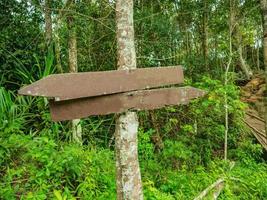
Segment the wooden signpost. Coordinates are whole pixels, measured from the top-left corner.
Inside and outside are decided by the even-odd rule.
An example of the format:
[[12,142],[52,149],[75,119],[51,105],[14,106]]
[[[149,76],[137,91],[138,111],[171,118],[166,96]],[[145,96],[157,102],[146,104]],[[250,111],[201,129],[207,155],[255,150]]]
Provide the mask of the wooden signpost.
[[19,94],[24,95],[48,97],[52,119],[54,121],[61,121],[87,117],[93,115],[105,115],[113,113],[122,113],[128,110],[148,110],[160,108],[170,105],[186,104],[191,100],[204,95],[204,91],[191,87],[177,87],[159,88],[157,87],[169,86],[183,83],[183,69],[179,66],[174,67],[141,68],[133,70],[121,70],[98,72],[74,73],[59,74],[51,75],[19,90]]

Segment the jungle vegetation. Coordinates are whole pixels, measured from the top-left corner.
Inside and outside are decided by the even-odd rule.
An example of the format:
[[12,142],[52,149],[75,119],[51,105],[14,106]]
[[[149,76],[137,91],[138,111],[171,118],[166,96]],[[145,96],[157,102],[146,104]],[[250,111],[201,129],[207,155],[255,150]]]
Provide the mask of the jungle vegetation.
[[[138,150],[144,197],[149,200],[180,200],[194,199],[217,180],[221,181],[201,199],[231,199],[250,200],[267,199],[267,174],[266,151],[254,136],[244,122],[245,110],[252,105],[242,100],[241,88],[256,76],[264,76],[265,65],[267,58],[264,53],[264,34],[267,30],[266,20],[267,6],[266,0],[134,0],[134,21],[136,60],[138,68],[149,67],[182,65],[185,73],[185,84],[205,90],[207,94],[202,98],[193,101],[187,105],[166,107],[158,110],[138,112],[139,123],[138,136]],[[49,111],[48,102],[46,98],[20,96],[17,92],[22,86],[28,85],[51,74],[63,73],[113,70],[117,69],[117,56],[115,0],[0,0],[0,199],[10,200],[15,199],[61,199],[116,199],[116,180],[114,136],[116,115],[96,116],[65,122],[52,122]]]

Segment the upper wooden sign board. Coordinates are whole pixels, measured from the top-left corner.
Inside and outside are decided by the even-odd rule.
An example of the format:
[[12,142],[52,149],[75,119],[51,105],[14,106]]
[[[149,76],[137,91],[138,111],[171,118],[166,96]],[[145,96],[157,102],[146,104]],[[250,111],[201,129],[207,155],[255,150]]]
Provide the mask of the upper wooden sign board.
[[56,101],[60,101],[88,97],[119,93],[151,88],[155,88],[157,87],[183,83],[184,79],[182,67],[180,66],[176,66],[174,67],[164,67],[142,68],[131,70],[120,70],[97,72],[73,73],[57,74],[51,75],[19,90],[19,95],[41,96],[51,98]]

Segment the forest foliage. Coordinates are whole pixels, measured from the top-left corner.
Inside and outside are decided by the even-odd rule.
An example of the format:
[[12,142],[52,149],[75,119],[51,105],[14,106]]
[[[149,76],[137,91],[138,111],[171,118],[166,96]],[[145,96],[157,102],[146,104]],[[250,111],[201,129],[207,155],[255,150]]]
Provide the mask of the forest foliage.
[[[243,81],[246,77],[241,65],[245,64],[255,73],[263,69],[262,26],[262,16],[259,2],[252,0],[237,1],[205,0],[183,0],[167,1],[137,0],[134,7],[135,37],[138,67],[151,67],[183,64],[186,78],[185,85],[189,85],[205,90],[206,96],[187,105],[167,107],[159,110],[138,112],[139,119],[138,150],[145,199],[157,200],[182,199],[192,199],[219,178],[225,179],[225,186],[218,199],[267,199],[267,166],[264,157],[264,150],[251,134],[243,122],[244,114],[247,105],[240,100],[240,90],[238,83]],[[19,88],[54,73],[59,73],[59,60],[64,72],[68,72],[68,40],[69,32],[66,19],[70,14],[74,17],[77,36],[78,72],[111,70],[116,69],[115,11],[113,1],[94,1],[84,0],[76,2],[75,9],[66,7],[65,1],[52,1],[51,9],[53,24],[53,40],[50,46],[46,46],[44,26],[44,2],[36,0],[0,0],[0,162],[0,199],[116,199],[114,141],[115,115],[101,117],[97,116],[81,119],[83,146],[73,142],[71,122],[56,123],[51,121],[47,99],[18,96],[17,92]],[[225,113],[225,97],[227,97],[229,115],[228,160],[224,161]],[[227,85],[223,80],[230,55],[232,57]],[[232,28],[229,17],[232,12],[234,24]],[[56,51],[56,45],[60,45],[60,57]],[[229,36],[229,26],[232,31]],[[229,45],[233,48],[232,54]]]

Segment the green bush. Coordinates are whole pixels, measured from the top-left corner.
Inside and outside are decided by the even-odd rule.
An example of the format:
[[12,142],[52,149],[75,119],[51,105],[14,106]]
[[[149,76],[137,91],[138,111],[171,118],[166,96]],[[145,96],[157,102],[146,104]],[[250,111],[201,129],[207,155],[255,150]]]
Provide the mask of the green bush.
[[111,194],[115,194],[114,164],[112,159],[113,155],[110,151],[106,150],[87,149],[83,151],[79,146],[68,144],[63,145],[55,143],[55,141],[44,137],[33,137],[13,134],[0,143],[1,170],[1,183],[0,196],[4,199],[14,199],[18,196],[22,199],[44,199],[51,198],[56,194],[61,194],[70,198],[75,196],[87,199],[91,199],[96,197],[104,199]]

